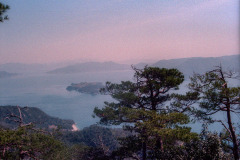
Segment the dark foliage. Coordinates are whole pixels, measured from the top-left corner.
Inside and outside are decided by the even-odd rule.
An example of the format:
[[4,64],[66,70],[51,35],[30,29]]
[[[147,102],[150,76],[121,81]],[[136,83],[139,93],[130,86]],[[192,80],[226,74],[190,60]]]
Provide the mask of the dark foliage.
[[186,142],[197,136],[193,133],[191,133],[190,128],[180,126],[189,122],[189,117],[183,113],[175,112],[169,107],[165,106],[165,102],[171,99],[170,90],[178,89],[178,85],[182,83],[184,79],[183,74],[176,69],[170,69],[150,67],[146,67],[141,70],[134,68],[135,72],[134,78],[135,82],[126,81],[119,84],[115,84],[108,82],[106,83],[106,87],[100,90],[104,94],[109,94],[118,102],[113,102],[111,103],[105,102],[105,107],[101,109],[95,107],[94,114],[100,118],[100,123],[110,125],[114,125],[125,124],[124,129],[133,133],[132,135],[121,138],[119,142],[121,146],[118,150],[114,152],[115,158],[124,158],[146,159],[149,155],[149,153],[159,150],[164,151],[167,146],[172,145],[178,140],[186,141]]
[[6,14],[7,10],[11,9],[10,8],[9,6],[4,4],[0,2],[0,22],[2,22],[6,20],[8,20],[8,16]]

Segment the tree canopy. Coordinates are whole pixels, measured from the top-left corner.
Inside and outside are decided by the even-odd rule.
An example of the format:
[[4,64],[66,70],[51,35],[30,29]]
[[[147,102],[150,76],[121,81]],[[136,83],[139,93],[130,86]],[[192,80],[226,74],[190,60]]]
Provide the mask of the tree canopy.
[[132,135],[122,138],[120,141],[121,146],[116,153],[116,156],[133,157],[141,157],[141,159],[146,159],[151,156],[159,150],[164,151],[164,148],[167,148],[178,141],[183,141],[187,142],[191,139],[196,138],[196,134],[192,133],[190,128],[181,125],[189,123],[189,117],[183,113],[175,112],[169,107],[165,106],[165,102],[169,101],[171,97],[170,91],[177,89],[179,85],[183,82],[184,78],[183,74],[176,69],[171,69],[151,67],[146,67],[143,69],[139,69],[133,68],[135,72],[134,77],[134,82],[128,81],[123,81],[119,84],[115,84],[107,82],[105,88],[101,89],[101,92],[105,94],[110,94],[117,102],[105,102],[105,107],[101,109],[95,108],[94,112],[96,116],[100,117],[100,123],[108,125],[116,125],[123,124],[125,130],[132,132]]
[[[221,123],[226,130],[232,143],[232,146],[228,146],[232,149],[235,159],[238,160],[239,158],[239,149],[238,138],[235,130],[237,126],[234,126],[233,118],[233,114],[239,114],[240,108],[239,109],[240,99],[240,87],[238,86],[235,87],[230,85],[230,80],[237,78],[238,75],[235,73],[230,71],[226,72],[220,66],[215,69],[204,74],[196,74],[191,78],[191,82],[189,85],[190,91],[185,95],[175,95],[176,100],[174,105],[180,106],[184,105],[191,110],[195,117],[208,123],[214,123],[216,122]],[[215,114],[221,112],[224,117],[216,118]],[[192,104],[198,103],[197,108]],[[226,119],[226,121],[223,120]]]

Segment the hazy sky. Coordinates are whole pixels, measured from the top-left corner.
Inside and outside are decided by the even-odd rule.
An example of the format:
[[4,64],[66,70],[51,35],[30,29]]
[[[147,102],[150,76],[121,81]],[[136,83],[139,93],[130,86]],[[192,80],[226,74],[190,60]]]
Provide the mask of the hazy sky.
[[206,57],[239,54],[239,16],[239,0],[151,0],[1,0],[1,2],[9,4],[11,8],[8,12],[10,20],[0,24],[0,63],[16,62],[27,63],[45,63],[74,60],[121,61],[137,60],[141,61],[146,60],[154,60],[202,56]]

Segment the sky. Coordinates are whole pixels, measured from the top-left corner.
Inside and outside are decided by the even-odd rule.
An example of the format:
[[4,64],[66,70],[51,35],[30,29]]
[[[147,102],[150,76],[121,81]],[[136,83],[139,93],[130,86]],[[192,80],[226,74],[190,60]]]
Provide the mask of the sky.
[[239,0],[170,0],[166,1],[162,0],[13,0],[1,0],[2,3],[8,4],[11,8],[7,13],[10,19],[0,24],[0,64],[7,63],[53,63],[67,61],[113,61],[123,63],[141,61],[157,61],[163,59],[170,59],[192,57],[212,57],[239,54]]

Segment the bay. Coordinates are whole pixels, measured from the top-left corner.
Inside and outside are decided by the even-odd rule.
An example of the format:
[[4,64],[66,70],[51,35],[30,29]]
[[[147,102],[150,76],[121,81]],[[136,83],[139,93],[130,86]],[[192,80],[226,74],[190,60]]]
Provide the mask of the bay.
[[[24,73],[20,75],[14,77],[8,78],[0,78],[0,105],[14,105],[34,107],[38,107],[51,116],[58,117],[64,119],[70,119],[74,120],[78,128],[81,129],[90,125],[97,123],[100,119],[92,117],[95,106],[100,108],[104,106],[104,101],[110,102],[114,100],[108,95],[96,95],[84,94],[76,92],[70,92],[66,90],[66,87],[72,83],[87,82],[102,82],[103,84],[107,81],[118,83],[121,81],[129,80],[133,80],[133,76],[134,72],[131,70],[126,70],[124,71],[100,72],[95,72],[72,74],[58,74],[36,73]],[[201,123],[197,122],[189,125],[194,132],[200,132],[202,128],[201,127]],[[220,123],[218,124],[210,125],[208,130],[215,131],[221,131],[222,127]],[[187,91],[187,85],[190,81],[186,81],[180,86],[180,90],[175,91],[179,93],[183,93]],[[226,121],[224,113],[220,113],[215,115],[216,118],[223,117],[222,120]],[[233,115],[235,122],[240,119],[239,115]]]
[[79,129],[81,129],[97,122],[99,120],[96,118],[92,118],[94,107],[100,107],[100,108],[104,106],[104,101],[113,101],[111,97],[106,95],[96,95],[84,94],[76,92],[70,92],[66,90],[66,87],[72,83],[87,82],[100,82],[104,83],[107,81],[115,82],[116,83],[122,80],[132,80],[133,71],[128,70],[124,71],[104,72],[78,73],[80,74],[60,74],[62,75],[42,73],[30,74],[26,73],[15,77],[8,78],[4,78],[0,79],[0,105],[14,105],[34,107],[38,107],[51,116],[58,117],[64,119],[71,119],[75,121]]

